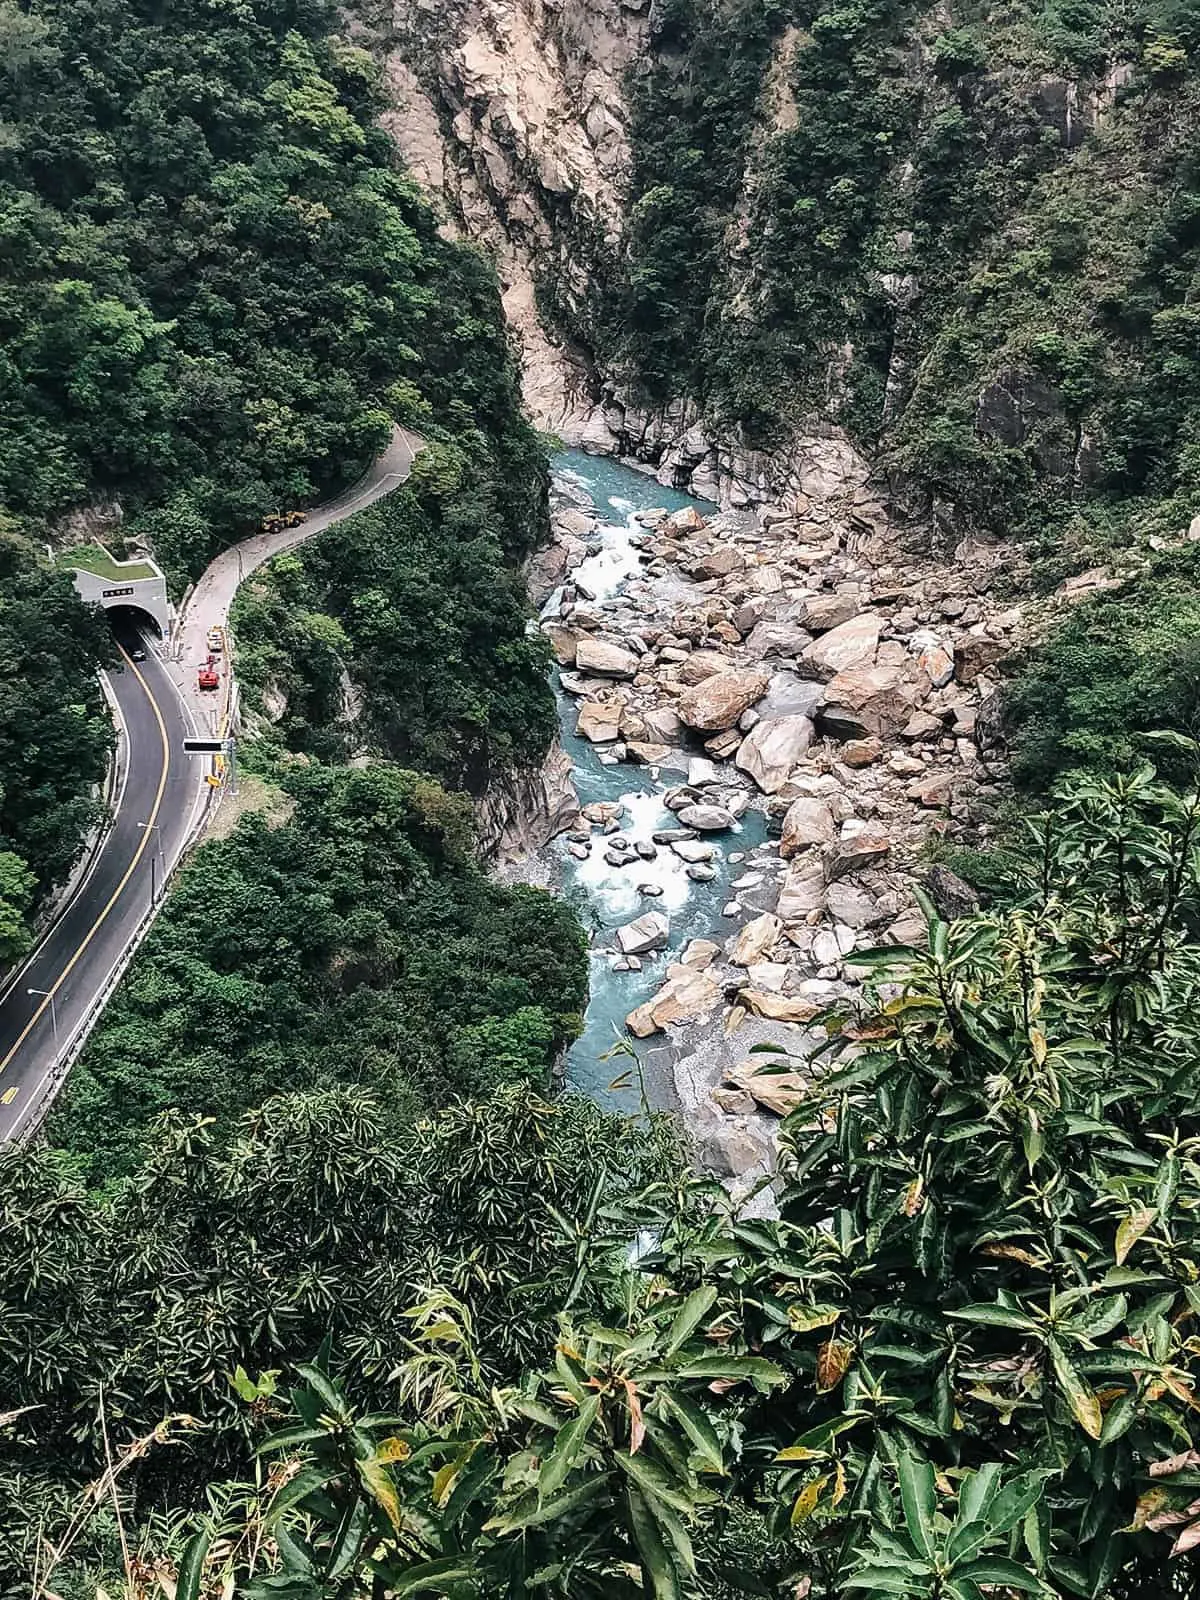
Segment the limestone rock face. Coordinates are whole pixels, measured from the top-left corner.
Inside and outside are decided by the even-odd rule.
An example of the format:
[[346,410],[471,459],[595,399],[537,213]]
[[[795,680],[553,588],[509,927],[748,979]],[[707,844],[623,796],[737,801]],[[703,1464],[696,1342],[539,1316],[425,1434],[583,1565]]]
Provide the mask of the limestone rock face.
[[735,765],[750,775],[764,793],[775,793],[784,786],[793,768],[807,750],[813,737],[813,725],[807,716],[796,715],[760,720],[742,742],[735,757]]
[[819,637],[806,647],[800,658],[800,665],[813,676],[826,680],[846,671],[870,666],[874,662],[882,626],[880,616],[874,612],[866,612],[852,618]]
[[733,728],[743,713],[765,694],[770,676],[764,671],[746,668],[716,673],[688,690],[680,697],[677,708],[680,719],[688,726],[701,731],[716,732]]
[[632,679],[638,671],[638,659],[633,653],[611,642],[587,636],[578,638],[575,654],[575,665],[579,671],[619,679]]

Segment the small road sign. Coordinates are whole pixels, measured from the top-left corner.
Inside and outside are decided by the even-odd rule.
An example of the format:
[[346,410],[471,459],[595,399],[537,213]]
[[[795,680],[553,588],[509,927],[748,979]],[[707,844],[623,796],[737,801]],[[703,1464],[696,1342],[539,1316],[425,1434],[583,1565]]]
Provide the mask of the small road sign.
[[225,753],[228,741],[217,738],[204,739],[200,738],[183,738],[183,748],[186,752],[193,753],[220,754]]

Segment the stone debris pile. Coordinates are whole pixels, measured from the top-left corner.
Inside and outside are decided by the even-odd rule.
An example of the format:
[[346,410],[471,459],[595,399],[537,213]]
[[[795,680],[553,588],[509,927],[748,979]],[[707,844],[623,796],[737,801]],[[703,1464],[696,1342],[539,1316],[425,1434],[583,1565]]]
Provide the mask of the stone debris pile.
[[[681,1101],[710,1164],[723,1171],[758,1171],[770,1161],[769,1119],[794,1105],[800,1079],[746,1060],[746,1040],[779,1044],[803,1058],[812,1047],[812,1021],[825,1006],[854,994],[856,947],[922,939],[923,925],[910,890],[929,870],[930,848],[996,790],[987,759],[999,665],[1021,639],[1022,615],[990,597],[995,558],[954,567],[887,553],[885,537],[814,507],[803,517],[769,507],[704,517],[695,510],[639,512],[635,568],[615,595],[598,601],[574,575],[596,548],[597,521],[577,488],[559,488],[553,545],[535,562],[534,587],[565,691],[577,704],[577,734],[597,746],[601,760],[639,765],[670,784],[663,799],[679,825],[655,834],[652,849],[670,849],[701,879],[712,875],[712,847],[752,806],[766,812],[773,837],[748,854],[713,939],[694,942],[669,966],[659,992],[629,1013],[628,1027],[640,1038],[669,1034]],[[592,805],[566,846],[581,859],[600,848],[619,861],[630,855],[614,810]],[[617,956],[628,959],[665,945],[649,938],[652,911],[617,932]]]

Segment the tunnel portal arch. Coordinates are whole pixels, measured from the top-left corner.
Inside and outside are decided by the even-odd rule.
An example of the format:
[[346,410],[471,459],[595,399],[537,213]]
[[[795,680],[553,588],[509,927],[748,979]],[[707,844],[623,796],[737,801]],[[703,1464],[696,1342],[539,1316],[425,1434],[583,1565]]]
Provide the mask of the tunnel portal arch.
[[110,558],[102,562],[96,561],[96,571],[82,565],[71,568],[77,593],[85,603],[108,609],[127,607],[143,612],[154,622],[163,638],[169,637],[173,616],[173,609],[168,599],[165,577],[155,562],[147,558],[119,561]]

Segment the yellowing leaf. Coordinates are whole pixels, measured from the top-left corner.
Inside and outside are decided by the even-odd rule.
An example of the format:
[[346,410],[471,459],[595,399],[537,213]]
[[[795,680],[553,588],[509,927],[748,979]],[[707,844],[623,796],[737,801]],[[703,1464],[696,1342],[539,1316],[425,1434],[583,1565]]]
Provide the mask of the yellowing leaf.
[[458,1459],[443,1466],[434,1477],[432,1493],[434,1504],[440,1508],[444,1504],[457,1477],[461,1468],[461,1463]]
[[806,1332],[816,1328],[830,1325],[836,1322],[840,1314],[839,1308],[827,1306],[810,1306],[793,1304],[788,1307],[789,1324],[793,1331]]
[[829,1481],[829,1475],[827,1474],[805,1486],[798,1495],[793,1507],[790,1520],[791,1526],[795,1527],[807,1519],[815,1509],[825,1486]]
[[783,1462],[804,1461],[823,1459],[827,1457],[829,1451],[815,1450],[799,1445],[780,1450],[773,1459],[777,1463]]
[[912,1217],[920,1210],[923,1202],[924,1186],[922,1177],[918,1175],[905,1189],[901,1207],[903,1214],[907,1217]]
[[1118,1267],[1124,1263],[1134,1244],[1146,1233],[1157,1217],[1157,1209],[1152,1207],[1143,1207],[1135,1210],[1121,1222],[1117,1230],[1115,1248],[1115,1260]]
[[835,1486],[831,1501],[831,1506],[836,1507],[844,1497],[847,1489],[846,1476],[843,1464],[839,1460],[835,1466]]
[[1057,1341],[1052,1338],[1047,1343],[1058,1382],[1078,1423],[1091,1438],[1098,1439],[1102,1430],[1103,1418],[1100,1404],[1096,1395],[1081,1376],[1072,1366]]
[[385,1465],[374,1456],[356,1463],[359,1474],[365,1487],[375,1501],[384,1511],[394,1530],[399,1531],[401,1520],[401,1510],[397,1492]]
[[1046,1270],[1047,1260],[1017,1246],[1007,1244],[993,1243],[982,1247],[980,1253],[988,1257],[1013,1260],[1037,1270]]
[[824,1391],[831,1389],[839,1383],[849,1368],[853,1351],[852,1346],[847,1342],[830,1339],[820,1346],[817,1358],[816,1375],[817,1389]]
[[398,1436],[390,1436],[381,1442],[375,1453],[378,1460],[387,1463],[406,1460],[411,1453],[411,1448],[405,1440]]
[[1045,1062],[1047,1051],[1047,1041],[1041,1030],[1032,1026],[1029,1031],[1029,1040],[1035,1063],[1040,1066]]

